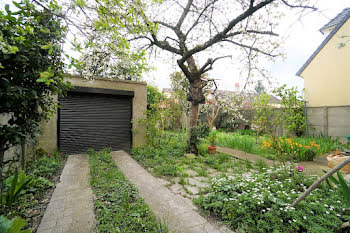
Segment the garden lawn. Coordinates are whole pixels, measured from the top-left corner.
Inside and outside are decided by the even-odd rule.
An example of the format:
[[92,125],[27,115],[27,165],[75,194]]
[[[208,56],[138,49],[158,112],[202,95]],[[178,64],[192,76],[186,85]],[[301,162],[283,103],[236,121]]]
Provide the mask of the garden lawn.
[[[265,145],[268,145],[272,138],[261,136],[256,137],[252,134],[245,134],[241,131],[233,133],[217,132],[212,132],[211,134],[215,133],[217,137],[218,146],[241,150],[250,153],[254,154],[270,159],[275,160],[278,158],[279,154],[270,147]],[[300,149],[298,146],[299,151],[290,146],[287,149],[288,154],[295,152],[294,156],[295,160],[300,161],[306,160],[310,159],[305,155],[305,150],[309,149],[315,152],[314,155],[321,155],[333,151],[337,149],[342,149],[350,146],[342,144],[339,140],[328,137],[294,137],[292,138],[280,137],[277,139],[285,141],[288,140],[295,146],[296,144],[304,148]]]
[[198,173],[199,176],[208,176],[209,172],[214,169],[218,172],[222,172],[223,173],[229,170],[235,173],[241,173],[245,171],[241,167],[251,167],[250,162],[238,160],[229,155],[221,153],[217,153],[214,155],[208,154],[206,141],[202,139],[200,144],[198,145],[200,156],[184,156],[186,147],[186,136],[181,133],[167,132],[161,140],[158,147],[147,146],[143,148],[135,147],[132,151],[131,155],[136,160],[155,176],[170,179],[174,177],[186,177],[190,176],[185,172],[190,169]]
[[[209,192],[206,196],[202,196],[194,201],[194,202],[208,214],[218,217],[234,230],[238,232],[272,232],[276,233],[308,232],[318,233],[325,232],[337,232],[337,228],[343,223],[342,218],[347,220],[348,216],[344,214],[344,209],[347,207],[344,200],[339,191],[335,191],[322,184],[294,208],[289,205],[312,184],[315,178],[307,176],[291,167],[280,167],[278,168],[269,168],[257,173],[249,173],[244,176],[237,175],[218,177],[212,180]],[[350,232],[349,229],[340,232]]]
[[114,163],[108,150],[103,150],[100,152],[89,151],[89,160],[92,190],[96,196],[95,204],[95,215],[97,222],[97,232],[152,232],[168,232],[167,228],[158,221],[145,203],[142,198],[139,197],[136,189],[124,176]]

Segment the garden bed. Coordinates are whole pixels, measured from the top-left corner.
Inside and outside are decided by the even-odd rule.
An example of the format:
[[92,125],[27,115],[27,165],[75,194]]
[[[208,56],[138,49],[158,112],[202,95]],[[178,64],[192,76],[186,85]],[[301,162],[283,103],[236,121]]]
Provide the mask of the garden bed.
[[11,208],[7,207],[1,209],[2,215],[10,219],[14,219],[18,217],[22,218],[27,223],[24,228],[34,232],[37,230],[48,205],[55,188],[55,186],[60,180],[60,175],[64,166],[66,161],[66,157],[59,153],[55,153],[52,155],[46,153],[42,153],[36,160],[32,160],[28,162],[26,172],[26,179],[32,179],[31,183],[23,189],[22,194],[17,197]]
[[[294,208],[289,205],[308,187],[312,184],[315,178],[296,171],[294,167],[277,167],[268,169],[264,168],[263,171],[256,173],[247,173],[243,176],[237,175],[218,177],[212,180],[209,192],[204,196],[199,197],[194,202],[208,214],[218,217],[234,230],[240,232],[336,232],[338,228],[348,216],[344,215],[344,210],[347,206],[339,192],[328,188],[325,184],[322,184],[315,190],[304,200]],[[340,232],[350,232],[349,230]]]
[[341,149],[346,148],[350,145],[343,145],[339,140],[326,137],[292,137],[294,138],[280,137],[276,138],[277,142],[283,152],[282,155],[273,148],[272,143],[272,138],[263,136],[254,136],[252,132],[249,134],[245,134],[243,130],[235,133],[217,132],[211,132],[216,134],[218,145],[224,147],[240,150],[249,153],[254,154],[273,160],[281,160],[280,156],[286,155],[291,156],[293,161],[303,161],[312,160],[316,156],[326,154],[339,148]]
[[94,203],[95,209],[95,217],[97,221],[97,232],[111,232],[111,228],[115,232],[168,232],[167,227],[158,220],[155,217],[143,200],[143,199],[139,197],[136,189],[124,176],[114,163],[108,150],[103,150],[100,152],[89,151],[89,162],[91,178],[91,186],[96,198]]

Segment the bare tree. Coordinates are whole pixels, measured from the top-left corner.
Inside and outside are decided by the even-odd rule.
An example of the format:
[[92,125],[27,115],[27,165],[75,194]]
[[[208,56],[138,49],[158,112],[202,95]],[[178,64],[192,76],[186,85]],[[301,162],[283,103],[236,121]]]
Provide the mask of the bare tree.
[[[76,32],[84,37],[81,47],[79,42],[75,47],[79,50],[84,47],[87,55],[83,59],[81,67],[89,71],[87,75],[108,75],[117,77],[133,75],[139,75],[145,67],[143,58],[144,50],[156,48],[167,51],[176,59],[178,66],[189,81],[189,88],[186,99],[191,102],[190,111],[190,127],[196,126],[198,117],[199,105],[205,102],[205,98],[203,88],[209,84],[208,79],[203,78],[203,75],[212,69],[215,62],[221,59],[232,57],[232,50],[236,49],[241,50],[242,57],[234,61],[248,69],[247,81],[254,70],[264,77],[265,73],[258,69],[256,64],[262,59],[260,55],[272,60],[282,54],[278,50],[280,42],[276,29],[284,11],[293,10],[300,16],[315,10],[310,0],[169,0],[159,1],[125,0],[119,1],[109,0],[103,1],[95,0],[87,1],[81,0],[77,1],[73,0],[68,6],[62,16],[66,21],[67,25],[74,26]],[[137,53],[131,53],[129,48],[133,44],[138,47]],[[196,152],[196,146],[192,145],[192,151]],[[32,0],[38,4],[40,4],[40,0]],[[118,65],[111,66],[114,63]]]
[[[159,25],[157,30],[152,30],[150,34],[144,38],[148,40],[148,47],[156,47],[169,52],[177,56],[177,64],[188,80],[190,84],[189,90],[187,94],[187,100],[191,102],[190,111],[190,126],[193,127],[197,124],[199,105],[205,102],[205,97],[203,89],[207,84],[207,80],[202,79],[203,74],[212,69],[215,62],[229,56],[230,45],[234,46],[242,50],[242,52],[248,59],[249,65],[253,65],[255,59],[260,55],[266,56],[268,58],[273,58],[280,55],[277,50],[279,45],[277,38],[278,34],[274,32],[280,19],[283,8],[288,8],[297,10],[299,14],[303,14],[311,10],[315,10],[309,1],[296,0],[292,1],[278,0],[239,0],[235,1],[221,0],[183,0],[169,0],[160,5],[150,7],[144,19],[147,24],[152,23]],[[203,55],[207,55],[209,50],[213,50],[219,56],[203,59]],[[193,145],[192,151],[196,151],[195,145]],[[225,46],[224,50],[221,46]]]

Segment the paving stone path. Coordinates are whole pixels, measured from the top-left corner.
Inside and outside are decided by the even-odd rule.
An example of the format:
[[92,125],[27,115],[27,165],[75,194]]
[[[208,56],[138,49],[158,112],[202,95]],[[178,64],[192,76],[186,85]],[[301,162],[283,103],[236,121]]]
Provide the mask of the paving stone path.
[[90,187],[89,176],[89,170],[88,155],[70,155],[63,170],[60,178],[60,182],[56,187],[49,204],[38,228],[37,233],[90,233],[95,232],[95,222],[93,206],[93,194]]
[[112,152],[112,156],[119,169],[123,172],[127,179],[131,182],[138,188],[139,194],[145,201],[156,216],[167,224],[171,232],[186,233],[205,233],[228,232],[232,232],[225,228],[218,229],[210,223],[197,212],[197,208],[192,204],[191,200],[185,198],[172,192],[164,186],[160,179],[154,177],[150,174],[124,151]]

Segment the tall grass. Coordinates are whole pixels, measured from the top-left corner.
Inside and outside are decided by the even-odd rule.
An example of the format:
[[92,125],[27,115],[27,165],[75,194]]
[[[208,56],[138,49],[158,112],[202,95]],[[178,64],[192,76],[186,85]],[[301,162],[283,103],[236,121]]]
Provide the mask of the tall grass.
[[[246,134],[239,132],[233,133],[229,133],[217,131],[218,132],[211,132],[211,134],[216,134],[218,146],[231,148],[262,156],[269,159],[275,159],[278,153],[273,150],[261,148],[264,140],[268,140],[268,137],[259,136],[257,139],[251,134]],[[344,147],[338,139],[333,139],[329,137],[293,137],[292,139],[293,141],[303,145],[309,145],[313,141],[320,146],[316,149],[316,153],[319,155],[328,153],[337,149],[341,149]],[[285,136],[281,138],[286,138]]]
[[[275,156],[271,150],[266,150],[261,148],[263,140],[267,138],[262,137],[258,137],[257,142],[255,137],[250,135],[242,135],[237,133],[233,133],[215,132],[217,139],[218,146],[222,147],[226,147],[234,149],[236,149],[250,153],[259,155],[269,159],[275,159],[276,156]],[[213,131],[212,134],[214,133]]]

